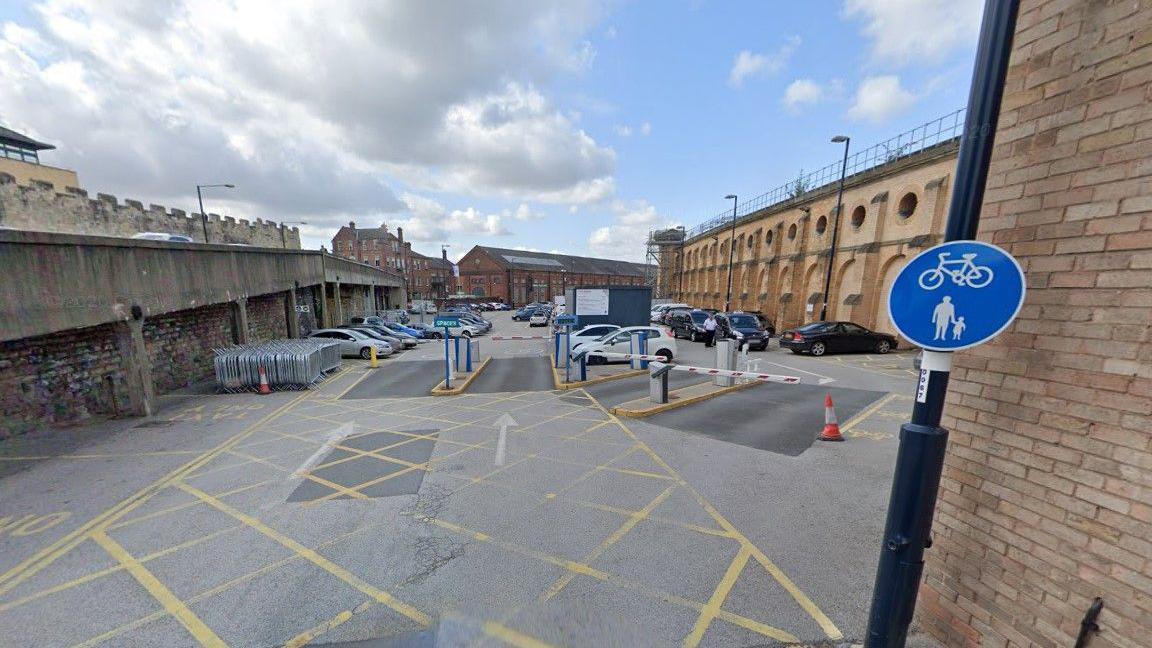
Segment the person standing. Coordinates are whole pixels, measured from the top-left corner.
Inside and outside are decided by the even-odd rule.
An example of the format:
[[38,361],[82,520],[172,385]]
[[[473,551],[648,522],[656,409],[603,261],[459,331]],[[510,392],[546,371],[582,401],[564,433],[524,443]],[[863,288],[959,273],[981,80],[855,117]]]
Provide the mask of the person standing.
[[714,313],[710,312],[704,323],[704,333],[705,348],[714,347],[717,324]]

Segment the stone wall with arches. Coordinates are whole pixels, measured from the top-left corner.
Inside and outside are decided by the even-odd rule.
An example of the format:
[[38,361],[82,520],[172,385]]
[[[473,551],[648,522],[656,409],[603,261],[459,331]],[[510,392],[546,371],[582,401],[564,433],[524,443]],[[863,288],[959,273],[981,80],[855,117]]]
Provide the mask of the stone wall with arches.
[[[660,272],[683,273],[682,289],[672,297],[697,307],[723,309],[727,295],[729,245],[733,243],[731,308],[761,313],[780,330],[818,319],[825,306],[825,284],[830,256],[834,267],[827,295],[827,319],[851,320],[869,328],[894,333],[884,304],[892,279],[909,257],[942,240],[958,145],[953,141],[847,178],[838,220],[836,184],[815,189],[797,198],[739,219],[735,231],[723,227],[685,240],[681,268],[662,267]],[[836,239],[835,254],[830,254],[834,232]]]

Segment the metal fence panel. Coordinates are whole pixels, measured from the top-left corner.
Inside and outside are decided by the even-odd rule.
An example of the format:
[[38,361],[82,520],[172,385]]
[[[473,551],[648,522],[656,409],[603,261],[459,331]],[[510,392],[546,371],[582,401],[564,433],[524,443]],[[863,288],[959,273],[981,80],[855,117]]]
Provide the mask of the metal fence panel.
[[263,368],[270,387],[275,390],[292,390],[307,389],[324,380],[327,374],[341,367],[340,343],[335,341],[311,338],[275,340],[262,343],[214,349],[214,367],[218,388],[226,392],[254,391],[260,386],[260,369]]

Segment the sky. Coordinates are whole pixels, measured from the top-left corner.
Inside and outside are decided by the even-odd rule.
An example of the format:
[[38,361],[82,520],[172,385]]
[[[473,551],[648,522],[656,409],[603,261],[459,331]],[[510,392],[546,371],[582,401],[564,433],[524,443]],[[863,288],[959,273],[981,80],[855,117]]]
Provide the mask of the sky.
[[726,194],[752,197],[840,159],[841,147],[828,141],[835,134],[851,135],[853,147],[865,147],[965,106],[982,6],[979,0],[646,1],[568,0],[477,0],[473,2],[242,0],[9,0],[0,4],[0,124],[57,146],[41,156],[42,163],[76,169],[85,189],[196,212],[196,184],[233,183],[237,188],[205,190],[206,211],[244,218],[299,223],[305,248],[331,247],[331,237],[342,224],[401,227],[418,252],[459,258],[475,244],[642,261],[648,231],[676,225],[691,227],[727,209]]

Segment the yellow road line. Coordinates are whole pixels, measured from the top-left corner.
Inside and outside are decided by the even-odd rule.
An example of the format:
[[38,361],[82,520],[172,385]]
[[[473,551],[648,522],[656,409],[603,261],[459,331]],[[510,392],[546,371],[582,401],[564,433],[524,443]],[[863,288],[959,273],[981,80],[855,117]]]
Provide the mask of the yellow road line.
[[858,413],[840,427],[843,432],[851,429],[868,417],[896,398],[898,394],[890,393],[878,401],[864,410]]
[[58,459],[96,459],[117,458],[192,455],[201,454],[195,450],[187,451],[162,451],[131,453],[93,453],[49,455],[5,456],[0,456],[0,461],[12,461]]
[[[146,520],[164,516],[178,511],[197,506],[202,506],[203,502],[196,500],[132,518],[108,526],[106,530],[111,531],[137,524]],[[215,497],[222,498],[271,484],[279,480],[272,479],[214,494]]]
[[369,584],[350,572],[293,539],[268,526],[256,518],[243,513],[208,494],[186,484],[179,482],[175,486],[204,501],[211,506],[232,517],[265,535],[359,591],[425,627],[432,623],[430,617],[416,608]]
[[328,621],[312,628],[299,634],[292,639],[285,643],[283,648],[299,648],[308,644],[324,633],[328,632],[351,619],[354,615],[367,609],[373,605],[374,601],[369,600],[362,603],[352,610],[344,610]]
[[228,451],[228,453],[239,457],[248,459],[254,462],[274,468],[290,475],[304,478],[351,497],[361,499],[369,499],[364,494],[351,490],[344,486],[307,472],[297,474],[292,469],[262,458],[252,456],[234,449]]
[[500,640],[507,644],[519,648],[551,648],[551,645],[536,639],[523,633],[493,621],[488,621],[483,624],[483,630],[487,635]]
[[696,648],[703,638],[712,621],[719,611],[748,562],[751,553],[746,547],[742,547],[731,562],[721,580],[717,585],[709,600],[701,611],[692,631],[683,641],[684,648]]
[[227,646],[215,633],[160,581],[135,558],[102,531],[96,531],[90,537],[124,567],[164,608],[168,613],[175,617],[202,646],[219,647]]
[[[643,508],[631,516],[617,529],[586,556],[582,562],[589,563],[597,558],[634,528],[639,522],[645,518],[673,492],[676,486],[669,486]],[[566,573],[557,580],[539,599],[545,601],[554,597],[576,576],[571,573]]]
[[196,458],[167,474],[143,489],[131,495],[47,546],[0,575],[0,596],[6,593],[82,543],[93,532],[103,528],[142,504],[158,492],[190,472],[194,471],[252,434],[264,424],[290,409],[310,395],[305,392],[271,412],[244,430]]
[[332,397],[332,400],[338,400],[342,398],[362,381],[374,372],[368,369],[362,369],[363,374],[352,382],[349,386],[338,394]]

